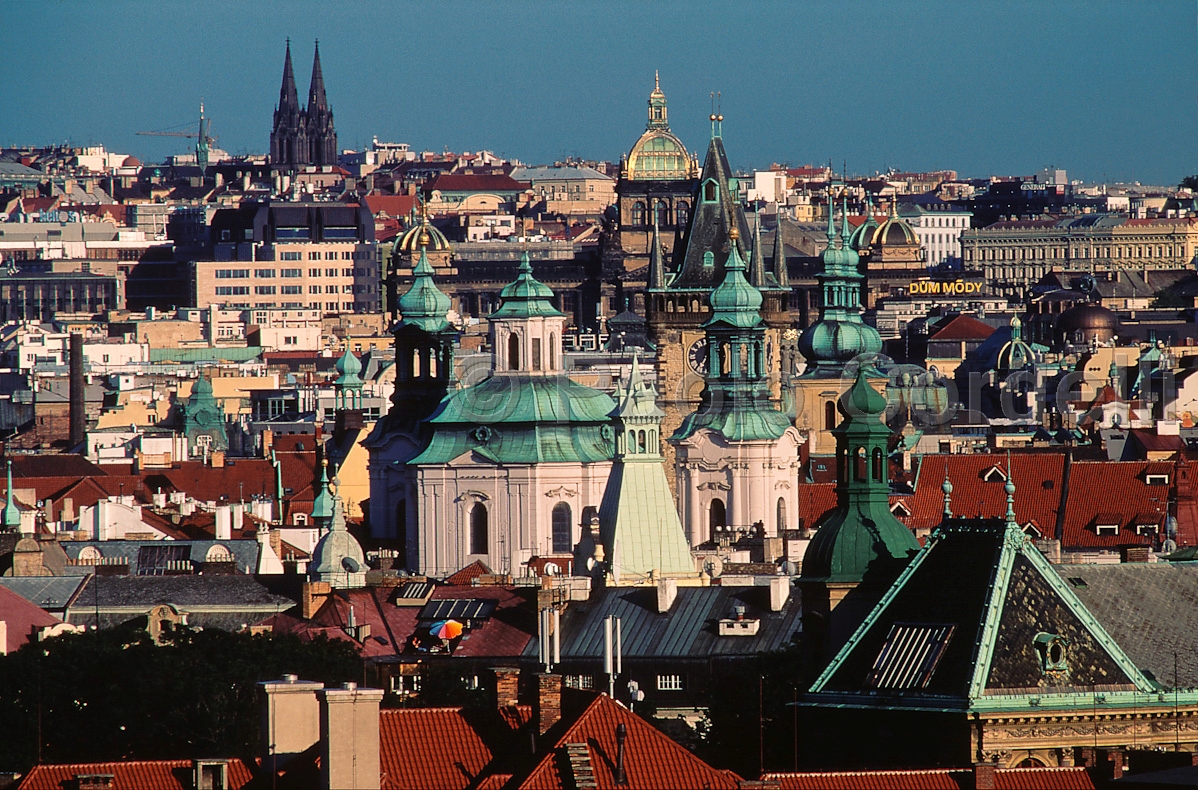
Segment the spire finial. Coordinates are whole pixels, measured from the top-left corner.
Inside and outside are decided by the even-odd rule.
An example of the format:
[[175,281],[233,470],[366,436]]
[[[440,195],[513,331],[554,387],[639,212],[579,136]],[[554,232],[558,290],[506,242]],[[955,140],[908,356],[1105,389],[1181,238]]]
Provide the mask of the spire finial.
[[1013,478],[1013,471],[1011,461],[1011,454],[1008,450],[1007,481],[1004,487],[1007,497],[1007,510],[1005,519],[1008,524],[1016,524],[1016,517],[1014,507],[1014,496],[1016,488]]
[[660,90],[659,72],[655,68],[655,89]]
[[951,500],[951,496],[953,488],[946,470],[946,475],[941,487],[944,497],[944,506],[943,510],[945,519],[952,519]]

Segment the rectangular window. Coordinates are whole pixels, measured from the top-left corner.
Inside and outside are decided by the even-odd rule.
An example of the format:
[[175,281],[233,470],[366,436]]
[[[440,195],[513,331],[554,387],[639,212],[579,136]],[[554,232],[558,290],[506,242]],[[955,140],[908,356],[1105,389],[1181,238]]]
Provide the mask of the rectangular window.
[[656,675],[656,686],[658,691],[683,691],[683,677],[679,674],[670,674],[660,675]]
[[1099,535],[1119,535],[1119,523],[1098,523],[1096,526],[1096,533]]
[[255,277],[261,279],[275,279],[275,269],[255,269]]
[[325,252],[325,260],[337,260],[337,255],[335,251],[330,252]]
[[351,260],[352,256],[351,252],[347,251],[343,251],[345,252],[342,252],[342,260]]
[[219,286],[215,289],[216,295],[221,296],[244,295],[249,295],[249,286]]
[[310,238],[310,229],[307,227],[277,227],[275,233],[276,240],[304,240]]
[[321,260],[320,252],[310,252],[308,258],[311,261],[317,261]]
[[317,268],[311,268],[307,271],[309,272],[309,277],[320,277],[322,269]]
[[542,347],[540,338],[534,338],[532,341],[532,357],[531,364],[532,370],[537,371],[541,370],[542,360]]
[[338,293],[338,286],[334,285],[326,285],[325,290],[326,294],[334,294]]
[[330,227],[326,226],[323,231],[323,238],[327,240],[336,239],[347,239],[352,240],[357,238],[358,233],[356,227],[340,226],[336,226]]
[[297,251],[286,251],[281,253],[281,259],[285,261],[297,261],[302,259],[302,254]]
[[218,269],[216,272],[216,279],[240,279],[249,277],[249,269]]
[[342,276],[347,277],[353,277],[353,268],[346,268],[342,270]]
[[302,277],[302,269],[296,268],[287,268],[280,270],[280,278],[298,278]]
[[325,303],[325,307],[328,312],[338,312],[339,303],[335,302],[329,302]]
[[590,690],[594,688],[594,675],[566,675],[564,679],[565,687],[580,690]]
[[309,285],[309,294],[320,294],[322,291],[321,286],[317,285]]
[[254,291],[256,295],[276,295],[276,287],[272,285],[266,286],[255,286]]
[[353,293],[353,285],[345,285],[341,287],[343,293]]
[[302,286],[296,285],[283,285],[280,292],[284,295],[294,295],[302,293]]
[[334,268],[325,269],[325,276],[330,278],[337,277],[338,270]]

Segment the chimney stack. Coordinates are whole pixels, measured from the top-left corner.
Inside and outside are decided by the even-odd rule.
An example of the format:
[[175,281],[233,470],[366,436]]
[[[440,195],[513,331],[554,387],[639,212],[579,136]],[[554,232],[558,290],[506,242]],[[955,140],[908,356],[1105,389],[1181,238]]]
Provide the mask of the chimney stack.
[[513,667],[496,667],[492,669],[495,676],[496,704],[499,709],[519,705],[519,679],[520,669]]
[[974,766],[974,790],[996,790],[997,786],[996,771],[996,765],[992,763],[976,763]]
[[563,680],[561,675],[550,673],[537,673],[538,689],[535,712],[539,734],[542,735],[561,719],[561,701]]
[[670,609],[677,595],[677,581],[673,579],[663,579],[657,582],[657,611],[662,614],[667,613]]
[[70,333],[69,338],[69,443],[72,448],[78,447],[85,442],[86,419],[85,402],[83,336],[79,333]]
[[770,579],[769,598],[770,611],[775,612],[780,612],[785,605],[789,597],[791,589],[791,581],[789,577],[776,577]]
[[379,790],[381,782],[380,757],[380,705],[384,692],[379,689],[359,689],[356,683],[346,682],[339,688],[320,691],[321,770],[324,787],[351,790]]
[[322,683],[300,680],[294,675],[286,675],[280,680],[259,682],[263,698],[261,742],[263,767],[273,775],[293,758],[320,741],[320,707],[316,695],[323,687]]

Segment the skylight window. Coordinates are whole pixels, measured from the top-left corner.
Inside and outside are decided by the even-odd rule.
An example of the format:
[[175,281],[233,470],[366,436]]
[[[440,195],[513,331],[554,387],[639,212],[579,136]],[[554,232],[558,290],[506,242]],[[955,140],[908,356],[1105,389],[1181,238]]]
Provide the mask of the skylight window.
[[917,690],[927,687],[955,631],[955,626],[946,624],[920,624],[896,623],[891,626],[889,634],[866,679],[866,687],[882,690]]

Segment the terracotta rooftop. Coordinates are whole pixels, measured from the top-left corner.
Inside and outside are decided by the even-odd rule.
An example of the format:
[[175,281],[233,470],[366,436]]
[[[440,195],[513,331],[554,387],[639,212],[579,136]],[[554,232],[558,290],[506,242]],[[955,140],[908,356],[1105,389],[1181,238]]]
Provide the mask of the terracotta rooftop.
[[[1070,465],[1069,488],[1060,535],[1062,547],[1074,549],[1101,548],[1111,549],[1129,545],[1151,545],[1155,536],[1154,532],[1137,533],[1137,525],[1150,525],[1162,530],[1176,468],[1172,462],[1122,461],[1075,461]],[[1097,534],[1098,523],[1119,525],[1117,534]],[[1148,484],[1149,475],[1153,476],[1153,485]]]
[[929,337],[929,341],[974,340],[982,341],[990,337],[997,329],[970,316],[958,315],[941,326]]
[[383,775],[381,786],[384,790],[464,790],[475,787],[480,777],[488,774],[497,754],[503,757],[513,746],[513,736],[532,717],[529,706],[515,706],[502,712],[512,714],[505,716],[493,711],[470,711],[459,708],[419,708],[382,710],[380,716],[380,758]]
[[[973,769],[929,769],[925,770],[858,771],[806,773],[776,773],[763,775],[762,780],[775,783],[782,790],[972,790],[976,785]],[[1055,768],[996,769],[995,784],[997,790],[1092,790],[1095,786],[1085,768],[1078,767]]]
[[475,578],[485,575],[490,575],[494,572],[481,560],[477,560],[452,574],[445,579],[445,584],[453,586],[470,586]]
[[[16,790],[61,790],[72,786],[76,777],[82,775],[110,775],[114,777],[112,790],[190,790],[193,786],[193,763],[189,760],[160,760],[48,765],[34,766],[18,785]],[[227,777],[229,790],[237,790],[248,784],[252,778],[249,767],[239,759],[229,760]]]
[[924,456],[920,462],[914,495],[907,501],[912,511],[909,525],[916,529],[932,529],[941,523],[944,509],[943,483],[947,475],[953,487],[951,502],[953,515],[960,517],[1000,517],[1006,512],[1005,482],[1013,467],[1015,486],[1015,512],[1020,525],[1033,521],[1051,534],[1055,529],[1063,494],[1063,476],[1065,468],[1065,455],[1061,453],[1017,453],[1010,456],[1010,469],[1007,456],[996,454],[933,454]]

